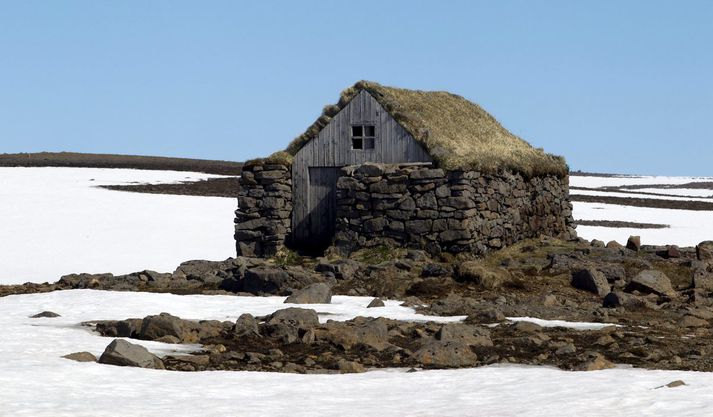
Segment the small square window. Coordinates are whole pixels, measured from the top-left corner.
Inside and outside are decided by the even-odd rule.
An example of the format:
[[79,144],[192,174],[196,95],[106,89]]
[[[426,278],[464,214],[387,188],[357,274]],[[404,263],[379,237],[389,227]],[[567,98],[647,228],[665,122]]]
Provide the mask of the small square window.
[[375,149],[376,126],[372,124],[370,125],[361,124],[357,125],[351,126],[352,140],[352,149],[358,150],[369,149]]

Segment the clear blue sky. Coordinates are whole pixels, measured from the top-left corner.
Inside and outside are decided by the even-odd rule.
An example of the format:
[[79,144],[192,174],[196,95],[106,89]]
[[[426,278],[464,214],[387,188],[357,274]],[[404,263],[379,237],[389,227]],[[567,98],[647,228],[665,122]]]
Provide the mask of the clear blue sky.
[[450,90],[480,104],[516,134],[547,151],[565,156],[572,169],[602,172],[683,175],[713,175],[713,1],[333,1],[16,1],[0,1],[0,152],[70,151],[158,155],[238,160],[265,155],[282,148],[316,118],[325,104],[336,102],[339,91],[362,78],[405,88]]

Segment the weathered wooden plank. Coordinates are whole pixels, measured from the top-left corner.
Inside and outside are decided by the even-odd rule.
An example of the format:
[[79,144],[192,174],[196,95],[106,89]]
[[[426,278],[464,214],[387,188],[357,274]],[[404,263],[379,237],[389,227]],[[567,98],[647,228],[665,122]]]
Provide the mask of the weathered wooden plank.
[[[319,233],[312,226],[329,231],[335,225],[329,224],[329,206],[319,206],[318,202],[326,191],[322,189],[326,180],[336,182],[337,169],[331,170],[329,174],[315,173],[316,178],[311,178],[310,167],[339,167],[367,162],[387,163],[432,162],[432,159],[419,143],[398,124],[368,92],[362,91],[336,115],[320,133],[300,150],[294,158],[293,167],[293,237],[296,242],[309,243],[314,233]],[[351,131],[351,124],[373,122],[376,129],[375,147],[371,150],[352,150]],[[316,190],[310,185],[310,181],[317,181]]]

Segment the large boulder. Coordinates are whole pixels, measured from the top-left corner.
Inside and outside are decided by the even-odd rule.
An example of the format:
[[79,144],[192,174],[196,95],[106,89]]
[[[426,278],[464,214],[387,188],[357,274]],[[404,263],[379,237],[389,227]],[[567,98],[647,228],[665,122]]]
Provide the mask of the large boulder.
[[692,273],[692,279],[694,288],[699,289],[710,292],[713,291],[713,272],[709,272],[705,267],[699,267],[697,268],[693,268]]
[[259,329],[258,322],[250,313],[245,313],[238,317],[235,324],[233,328],[233,333],[238,337],[250,335],[259,335]]
[[385,303],[379,298],[374,298],[367,306],[367,308],[372,308],[385,307]]
[[573,287],[597,294],[602,297],[609,293],[611,288],[605,275],[601,272],[593,268],[587,268],[575,272],[572,276],[571,283]]
[[288,295],[296,289],[303,288],[309,285],[323,280],[322,276],[312,271],[307,271],[301,267],[285,267],[281,268],[260,266],[246,270],[241,280],[233,287],[240,291],[247,292],[258,295]]
[[629,284],[626,289],[630,292],[635,290],[644,293],[654,293],[660,295],[671,296],[675,296],[676,294],[668,277],[663,272],[656,270],[643,270],[634,277]]
[[258,295],[269,294],[278,294],[284,290],[288,285],[290,281],[290,276],[285,270],[277,268],[266,268],[260,267],[247,270],[243,276],[241,290]]
[[706,241],[699,243],[696,247],[697,258],[702,261],[713,261],[713,241]]
[[114,365],[158,369],[163,369],[163,363],[159,358],[149,352],[145,347],[135,344],[130,343],[122,339],[114,339],[107,347],[99,359],[99,363]]
[[157,315],[148,316],[143,319],[141,328],[137,337],[146,340],[155,340],[167,336],[171,336],[185,342],[192,341],[190,329],[187,329],[184,323],[185,321],[168,313],[161,313]]
[[427,343],[419,349],[413,354],[412,359],[419,364],[425,367],[444,368],[452,368],[473,366],[477,364],[477,356],[464,341],[454,340],[446,341],[434,340]]
[[309,328],[319,325],[319,319],[316,311],[311,309],[295,308],[293,307],[276,311],[267,318],[266,323],[270,325],[277,324],[286,324],[294,327]]
[[332,295],[330,287],[324,283],[316,283],[296,291],[285,300],[284,303],[293,304],[330,304]]

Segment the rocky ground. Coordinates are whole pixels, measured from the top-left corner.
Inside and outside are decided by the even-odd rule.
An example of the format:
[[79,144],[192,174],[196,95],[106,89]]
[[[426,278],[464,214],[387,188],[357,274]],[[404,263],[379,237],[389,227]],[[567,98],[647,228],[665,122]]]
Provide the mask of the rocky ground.
[[0,167],[77,167],[100,168],[117,168],[184,171],[224,175],[240,175],[243,164],[239,162],[167,157],[127,155],[78,153],[74,152],[38,152],[36,153],[0,153]]
[[112,185],[100,186],[103,188],[118,191],[138,192],[142,193],[157,194],[185,195],[215,197],[233,197],[237,198],[239,186],[239,182],[238,177],[227,177],[223,178],[213,178],[197,181],[189,181],[177,183],[161,184],[142,184],[120,185]]
[[[713,317],[713,242],[703,242],[696,248],[642,246],[633,236],[625,247],[614,242],[561,241],[547,238],[525,241],[482,258],[444,254],[434,259],[422,251],[380,247],[359,251],[347,259],[334,256],[307,258],[286,252],[270,260],[240,257],[220,262],[192,261],[180,265],[172,274],[144,271],[122,276],[81,274],[65,276],[55,283],[0,286],[0,295],[82,288],[128,291],[289,296],[288,303],[303,304],[302,308],[289,307],[266,317],[241,316],[236,322],[190,321],[167,314],[118,321],[85,323],[101,335],[176,343],[200,343],[204,349],[191,355],[155,357],[142,347],[120,339],[107,339],[107,349],[98,361],[103,363],[183,370],[261,370],[308,373],[353,372],[385,367],[434,368],[470,367],[496,363],[541,364],[576,370],[602,369],[619,363],[654,369],[713,370],[711,321]],[[359,317],[349,321],[320,323],[310,303],[329,303],[332,294],[374,296],[371,307],[378,311],[382,299],[398,299],[424,314],[467,317],[464,322],[447,324],[405,322],[381,318]],[[596,330],[579,330],[563,327],[547,327],[506,318],[533,317],[544,319],[604,323]],[[77,360],[97,360],[92,355],[80,352],[70,356]]]

